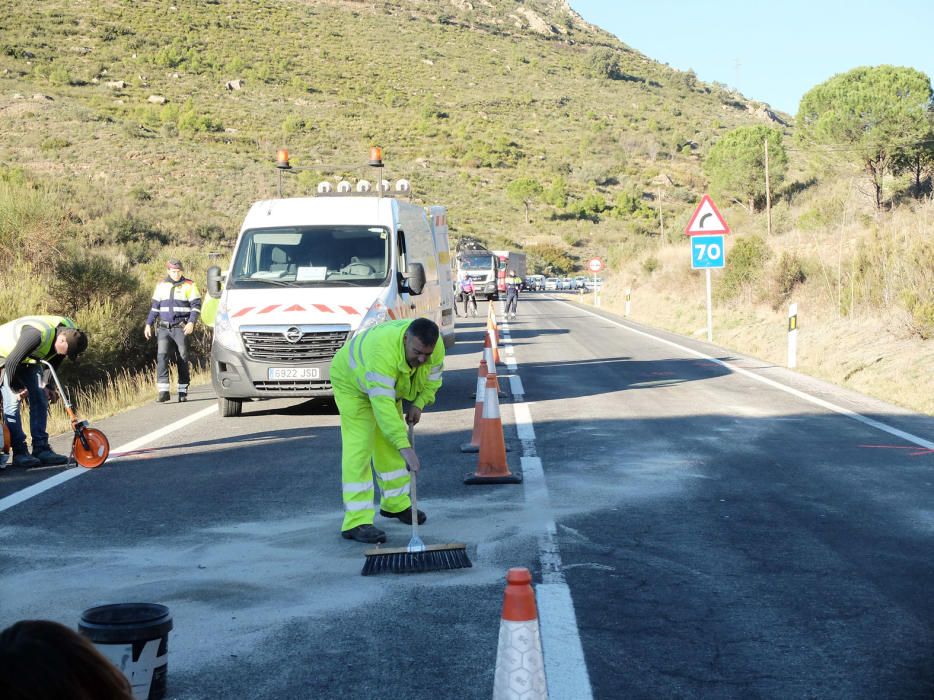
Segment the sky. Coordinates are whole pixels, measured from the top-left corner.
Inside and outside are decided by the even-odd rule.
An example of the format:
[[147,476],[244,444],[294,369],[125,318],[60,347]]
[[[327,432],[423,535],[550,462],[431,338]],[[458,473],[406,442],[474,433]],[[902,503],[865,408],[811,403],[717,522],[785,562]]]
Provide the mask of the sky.
[[655,60],[680,70],[693,70],[701,81],[722,83],[741,92],[747,98],[765,102],[775,109],[795,115],[801,98],[810,89],[837,74],[856,67],[887,64],[915,68],[934,80],[934,0],[786,0],[776,3],[753,0],[568,0],[571,7],[587,21],[613,34],[630,47]]

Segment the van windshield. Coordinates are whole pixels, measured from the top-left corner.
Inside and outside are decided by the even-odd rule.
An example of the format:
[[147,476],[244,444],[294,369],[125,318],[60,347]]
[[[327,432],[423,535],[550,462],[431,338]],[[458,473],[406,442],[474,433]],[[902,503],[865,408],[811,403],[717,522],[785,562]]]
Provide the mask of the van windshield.
[[244,231],[227,282],[228,288],[258,288],[266,286],[292,286],[303,287],[326,286],[382,286],[387,280],[389,268],[389,233],[384,227],[353,226],[302,226],[255,229]]

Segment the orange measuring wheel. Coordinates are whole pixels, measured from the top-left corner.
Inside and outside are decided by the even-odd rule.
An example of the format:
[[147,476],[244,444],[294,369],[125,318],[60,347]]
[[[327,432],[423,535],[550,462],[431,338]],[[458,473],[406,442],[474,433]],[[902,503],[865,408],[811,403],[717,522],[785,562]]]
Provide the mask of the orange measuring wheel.
[[75,460],[78,464],[86,468],[95,468],[101,466],[106,460],[109,454],[110,448],[109,442],[103,432],[93,428],[78,426],[75,430],[75,435],[72,448]]

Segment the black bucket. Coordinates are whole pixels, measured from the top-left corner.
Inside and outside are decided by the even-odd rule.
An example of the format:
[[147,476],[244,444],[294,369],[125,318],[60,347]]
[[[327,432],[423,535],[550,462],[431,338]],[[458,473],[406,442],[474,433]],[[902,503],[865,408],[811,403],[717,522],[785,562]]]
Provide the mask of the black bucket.
[[160,700],[165,696],[167,679],[167,648],[169,631],[174,627],[168,607],[160,604],[144,603],[122,603],[98,606],[83,611],[79,625],[79,632],[90,639],[100,651],[129,679],[135,700]]

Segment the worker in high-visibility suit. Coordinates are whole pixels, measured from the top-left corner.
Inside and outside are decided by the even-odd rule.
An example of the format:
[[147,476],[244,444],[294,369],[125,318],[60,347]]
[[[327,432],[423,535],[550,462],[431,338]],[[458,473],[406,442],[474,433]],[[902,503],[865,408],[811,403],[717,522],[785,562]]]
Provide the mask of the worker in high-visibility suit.
[[[380,489],[380,515],[398,519],[408,525],[412,524],[409,472],[419,472],[420,461],[408,438],[406,424],[418,424],[424,408],[432,403],[441,384],[445,352],[443,342],[439,342],[439,327],[427,318],[386,321],[356,335],[337,352],[330,366],[330,377],[339,411],[342,446],[342,488],[345,513],[342,528],[342,537],[368,543],[386,542],[386,533],[373,525],[375,515],[373,477],[374,470]],[[420,510],[417,514],[419,524],[425,521],[426,515]],[[403,418],[403,400],[409,402]]]

